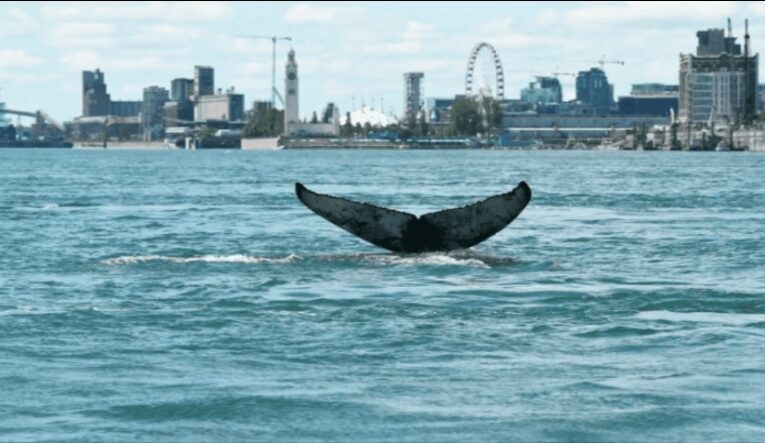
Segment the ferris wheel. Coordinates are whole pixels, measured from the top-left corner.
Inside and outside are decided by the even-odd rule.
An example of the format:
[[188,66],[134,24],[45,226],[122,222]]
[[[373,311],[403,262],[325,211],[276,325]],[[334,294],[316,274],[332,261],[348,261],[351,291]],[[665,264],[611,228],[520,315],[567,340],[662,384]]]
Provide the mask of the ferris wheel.
[[465,92],[467,96],[493,96],[499,100],[504,100],[504,74],[501,61],[494,47],[490,44],[486,42],[480,42],[473,47],[470,55],[467,67],[465,86]]

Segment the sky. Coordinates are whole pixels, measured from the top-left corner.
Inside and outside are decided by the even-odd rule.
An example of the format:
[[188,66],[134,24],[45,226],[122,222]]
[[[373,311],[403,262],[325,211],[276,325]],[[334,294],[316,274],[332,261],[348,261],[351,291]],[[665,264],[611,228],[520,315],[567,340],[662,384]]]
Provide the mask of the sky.
[[[752,2],[260,2],[4,2],[0,3],[0,98],[9,108],[28,111],[43,110],[59,120],[68,120],[81,114],[81,71],[99,68],[104,72],[112,100],[140,100],[144,86],[159,85],[169,89],[172,78],[193,76],[193,65],[213,65],[217,89],[232,87],[245,95],[246,108],[255,100],[270,99],[272,46],[269,40],[246,39],[242,35],[289,36],[293,41],[277,43],[277,87],[283,91],[283,74],[287,51],[294,47],[299,68],[301,116],[307,117],[330,102],[337,103],[342,114],[364,104],[400,115],[403,109],[404,90],[403,72],[424,72],[424,97],[450,97],[464,92],[465,73],[470,51],[479,41],[494,45],[505,69],[505,98],[519,98],[520,90],[540,74],[573,73],[595,67],[600,59],[625,61],[603,65],[617,95],[628,95],[631,84],[648,82],[677,83],[679,54],[695,52],[697,29],[724,28],[728,17],[733,20],[733,32],[743,42],[744,18],[749,18],[753,53],[765,42],[765,4]],[[566,99],[574,98],[574,76],[560,75]]]

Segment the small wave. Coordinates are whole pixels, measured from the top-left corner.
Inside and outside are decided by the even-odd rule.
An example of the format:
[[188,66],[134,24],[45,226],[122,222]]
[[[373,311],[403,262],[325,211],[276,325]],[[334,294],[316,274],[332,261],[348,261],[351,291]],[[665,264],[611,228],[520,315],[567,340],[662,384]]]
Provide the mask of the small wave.
[[644,311],[637,314],[637,317],[644,320],[655,320],[673,322],[687,322],[710,323],[737,325],[744,325],[765,322],[765,314],[722,313],[710,312],[677,312],[660,310],[658,311]]
[[232,255],[206,255],[190,257],[180,257],[157,255],[129,256],[122,256],[104,260],[103,263],[107,265],[130,265],[156,261],[160,261],[181,264],[200,262],[209,263],[261,264],[285,264],[294,262],[302,258],[295,254],[290,254],[285,257],[268,257],[252,256],[240,254],[234,254]]
[[660,332],[659,330],[648,328],[637,328],[621,326],[598,328],[575,334],[576,336],[591,338],[621,338],[633,336],[640,336],[656,334]]
[[489,269],[490,267],[487,263],[477,258],[463,258],[451,256],[447,254],[418,254],[416,255],[368,255],[363,257],[363,260],[373,264],[382,265],[399,265],[422,266],[462,266],[475,267]]
[[347,262],[387,266],[455,266],[470,267],[486,269],[506,266],[517,264],[515,260],[508,257],[500,257],[479,253],[472,250],[460,250],[448,252],[434,252],[405,254],[393,253],[368,253],[346,254],[327,255],[314,257],[319,261],[338,262]]
[[84,208],[100,206],[100,204],[99,203],[91,202],[71,201],[69,202],[65,202],[58,204],[57,203],[57,207],[68,208]]
[[41,209],[46,210],[51,210],[59,208],[59,205],[55,203],[46,203],[48,204],[44,204]]

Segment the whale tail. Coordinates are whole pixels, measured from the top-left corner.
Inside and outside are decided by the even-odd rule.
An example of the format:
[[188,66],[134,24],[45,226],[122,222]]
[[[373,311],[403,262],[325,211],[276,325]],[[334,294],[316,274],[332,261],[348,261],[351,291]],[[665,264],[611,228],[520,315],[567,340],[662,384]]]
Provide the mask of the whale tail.
[[300,183],[296,183],[295,188],[298,199],[311,210],[332,223],[374,245],[396,252],[446,251],[471,247],[494,235],[513,221],[524,210],[531,198],[531,190],[525,182],[521,182],[515,189],[509,192],[491,197],[464,207],[449,209],[417,216],[407,213],[347,199],[313,192]]

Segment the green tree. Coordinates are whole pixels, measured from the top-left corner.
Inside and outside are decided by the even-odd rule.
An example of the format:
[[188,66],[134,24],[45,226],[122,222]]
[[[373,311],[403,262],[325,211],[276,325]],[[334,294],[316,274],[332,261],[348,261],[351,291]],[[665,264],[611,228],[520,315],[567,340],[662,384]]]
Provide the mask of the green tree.
[[318,123],[318,119],[316,111],[313,111],[312,117],[310,123],[314,124]]
[[250,118],[244,129],[244,137],[275,137],[284,134],[284,113],[282,110],[270,109],[264,109],[256,113],[255,116]]
[[345,137],[349,137],[353,135],[353,126],[351,122],[351,116],[350,112],[346,112],[346,116],[345,123],[342,125],[341,130],[341,135]]
[[479,110],[478,102],[470,98],[463,98],[455,101],[451,110],[451,125],[456,134],[474,136],[481,131],[483,118]]
[[495,133],[497,128],[501,127],[503,115],[503,112],[499,101],[491,97],[482,96],[480,100],[480,111],[483,117],[482,122],[484,132],[490,135]]
[[423,136],[427,136],[429,133],[429,126],[427,121],[425,112],[424,111],[420,113],[419,118],[418,131],[419,135]]

